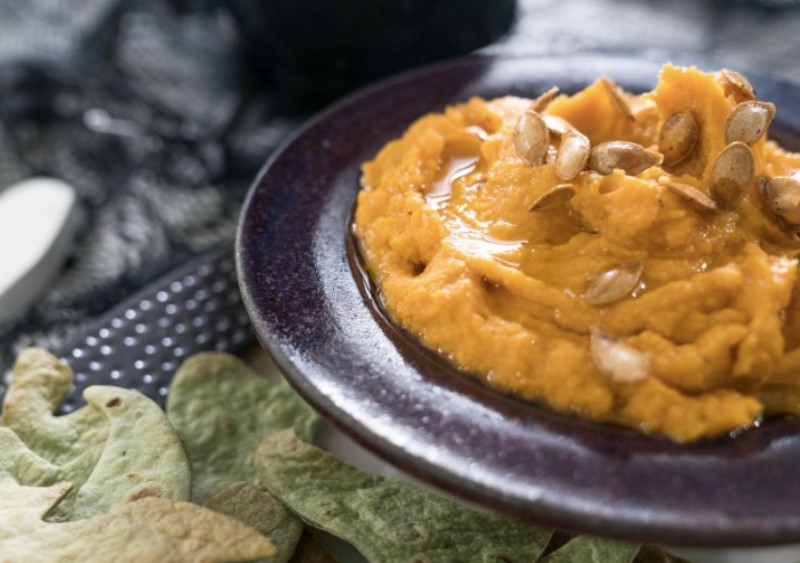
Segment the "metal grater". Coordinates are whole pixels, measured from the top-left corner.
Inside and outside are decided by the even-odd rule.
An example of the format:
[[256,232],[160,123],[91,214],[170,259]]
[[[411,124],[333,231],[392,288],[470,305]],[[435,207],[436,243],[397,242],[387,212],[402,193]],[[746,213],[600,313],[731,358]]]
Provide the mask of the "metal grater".
[[[61,407],[61,412],[69,412],[83,404],[82,393],[87,386],[98,384],[115,385],[139,391],[164,406],[169,384],[176,369],[185,358],[200,351],[240,352],[255,340],[239,291],[232,249],[227,248],[204,254],[164,276],[110,311],[90,327],[54,353],[70,365],[75,375],[75,386]],[[0,402],[3,398],[4,389],[0,389]]]

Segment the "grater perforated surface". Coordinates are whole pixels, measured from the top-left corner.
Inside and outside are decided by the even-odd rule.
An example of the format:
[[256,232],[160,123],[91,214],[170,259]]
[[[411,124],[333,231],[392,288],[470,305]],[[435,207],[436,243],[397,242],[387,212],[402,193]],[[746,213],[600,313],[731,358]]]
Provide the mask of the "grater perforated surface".
[[[232,249],[226,248],[204,254],[163,277],[110,311],[88,330],[55,353],[69,364],[75,373],[75,387],[62,405],[62,412],[70,412],[83,403],[82,392],[86,387],[96,384],[111,384],[137,390],[147,395],[163,406],[172,376],[182,361],[192,354],[203,351],[239,352],[254,341],[249,319],[242,303],[236,278]],[[0,389],[1,401],[5,389]]]

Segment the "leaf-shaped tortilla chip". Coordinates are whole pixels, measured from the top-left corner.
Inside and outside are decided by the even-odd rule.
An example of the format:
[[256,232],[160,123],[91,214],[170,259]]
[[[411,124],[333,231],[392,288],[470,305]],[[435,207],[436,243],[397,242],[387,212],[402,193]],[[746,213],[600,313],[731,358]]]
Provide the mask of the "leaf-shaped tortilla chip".
[[54,484],[58,479],[62,468],[42,458],[28,448],[15,433],[8,429],[0,427],[0,480],[4,477],[13,477],[26,485],[35,485],[40,486]]
[[583,535],[574,538],[540,561],[543,563],[631,563],[640,549],[639,545],[599,538],[593,536]]
[[21,486],[13,478],[0,478],[0,546],[3,539],[31,532],[39,528],[45,515],[69,492],[72,486],[68,481],[45,487],[29,487]]
[[394,563],[424,561],[428,563],[451,563],[455,561],[504,561],[510,563],[526,563],[537,560],[548,543],[551,532],[534,528],[498,514],[473,511],[435,494],[389,478],[368,474],[347,465],[325,452],[298,439],[292,430],[287,430],[266,437],[258,449],[255,460],[262,484],[309,524],[329,532],[349,542],[373,563],[388,562]]
[[[54,417],[52,411],[62,399],[72,379],[72,373],[53,356],[40,349],[25,350],[17,362],[13,396],[10,400],[11,412],[3,412],[5,427],[0,427],[0,477],[11,477],[25,485],[47,486],[62,481],[72,482],[73,489],[48,518],[57,521],[85,518],[111,510],[131,500],[147,496],[157,496],[187,501],[191,491],[190,467],[182,444],[163,411],[152,400],[137,392],[114,387],[94,386],[84,392],[88,405],[73,415]],[[28,440],[23,439],[11,429],[18,429]],[[38,451],[32,451],[32,444],[39,445]]]
[[22,352],[15,363],[13,378],[3,405],[2,424],[14,431],[29,448],[43,458],[57,464],[63,464],[80,455],[92,446],[105,443],[108,428],[105,416],[92,406],[87,406],[67,415],[57,416],[53,414],[60,405],[73,383],[73,374],[69,367],[44,350],[32,347]]
[[66,499],[61,502],[50,518],[57,520],[67,519],[71,513],[70,509],[75,500],[76,493],[82,487],[96,465],[102,451],[101,446],[93,446],[85,452],[62,466],[53,464],[34,453],[10,429],[0,427],[0,479],[10,476],[24,485],[41,487],[50,486],[63,481],[70,481],[72,485],[72,490]]
[[111,510],[129,501],[147,497],[160,497],[181,500],[189,499],[191,492],[191,475],[188,460],[180,440],[161,409],[150,399],[138,392],[110,386],[91,386],[84,391],[85,400],[108,417],[109,427],[108,438],[102,453],[89,478],[78,492],[72,510],[71,519],[85,518]]
[[18,486],[12,479],[0,480],[0,563],[25,563],[37,561],[57,562],[114,563],[149,561],[170,562],[186,562],[248,561],[274,553],[274,546],[256,531],[229,517],[190,503],[158,498],[147,498],[126,504],[112,512],[76,522],[60,523],[44,523],[41,518],[67,491],[69,483],[46,488]]
[[168,418],[187,446],[193,469],[193,500],[202,503],[219,490],[219,486],[235,481],[253,482],[256,476],[251,457],[264,436],[269,433],[292,427],[302,439],[310,440],[318,423],[318,416],[287,384],[273,385],[235,356],[217,353],[200,353],[186,360],[176,374],[171,385],[167,403]]
[[[303,525],[297,517],[285,511],[281,503],[268,494],[240,482],[254,483],[257,475],[252,460],[256,448],[266,434],[291,427],[310,440],[318,423],[318,415],[287,385],[273,385],[235,356],[217,353],[200,353],[186,360],[176,374],[171,385],[167,406],[168,417],[186,445],[192,465],[193,481],[193,501],[212,507],[244,521],[260,530],[277,545],[278,552],[270,561],[276,563],[285,563],[291,556],[302,532]],[[247,496],[265,512],[259,516],[247,507]],[[226,493],[237,493],[223,504]],[[277,515],[279,520],[273,525],[268,522]],[[260,525],[257,519],[266,519]]]
[[[653,545],[640,545],[585,535],[580,535],[566,540],[545,557],[541,559],[539,563],[689,563],[684,560]],[[558,533],[564,535],[563,531]]]
[[229,515],[257,530],[275,545],[276,553],[264,561],[271,563],[283,563],[289,560],[293,553],[304,528],[303,523],[286,509],[283,504],[270,494],[247,482],[234,482],[225,486],[206,503],[207,507],[218,512]]

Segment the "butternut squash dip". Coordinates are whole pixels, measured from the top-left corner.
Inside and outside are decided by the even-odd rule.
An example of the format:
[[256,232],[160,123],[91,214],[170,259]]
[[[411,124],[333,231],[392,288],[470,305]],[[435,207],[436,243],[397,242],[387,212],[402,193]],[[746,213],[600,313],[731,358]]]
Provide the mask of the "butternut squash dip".
[[571,97],[554,88],[533,100],[514,97],[475,99],[420,118],[400,138],[390,142],[364,167],[354,226],[367,267],[393,320],[464,370],[483,378],[491,386],[592,420],[618,423],[686,442],[754,425],[766,413],[800,413],[800,291],[797,284],[800,220],[800,154],[791,154],[766,137],[776,106],[760,100],[744,76],[728,69],[713,73],[665,65],[655,90],[640,96],[627,93],[609,79],[601,79]]

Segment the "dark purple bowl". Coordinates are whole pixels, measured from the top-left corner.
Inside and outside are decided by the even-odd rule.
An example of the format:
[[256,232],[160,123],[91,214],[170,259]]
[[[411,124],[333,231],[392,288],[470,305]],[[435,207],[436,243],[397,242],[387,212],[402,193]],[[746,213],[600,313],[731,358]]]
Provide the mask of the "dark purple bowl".
[[[419,116],[473,96],[492,97],[507,94],[534,96],[555,83],[567,92],[579,89],[601,74],[611,76],[629,89],[641,91],[653,87],[661,64],[622,58],[592,56],[554,59],[464,59],[414,71],[353,94],[312,120],[272,157],[254,184],[242,214],[237,244],[237,266],[244,299],[259,337],[297,390],[329,419],[375,453],[417,477],[465,499],[545,525],[629,539],[688,545],[719,546],[767,545],[800,541],[800,419],[774,420],[738,435],[683,446],[618,427],[579,420],[499,393],[448,366],[389,323],[373,305],[348,257],[350,215],[359,186],[360,165]],[[775,102],[780,110],[772,134],[788,147],[800,147],[800,87],[764,79],[753,80],[762,99]]]

